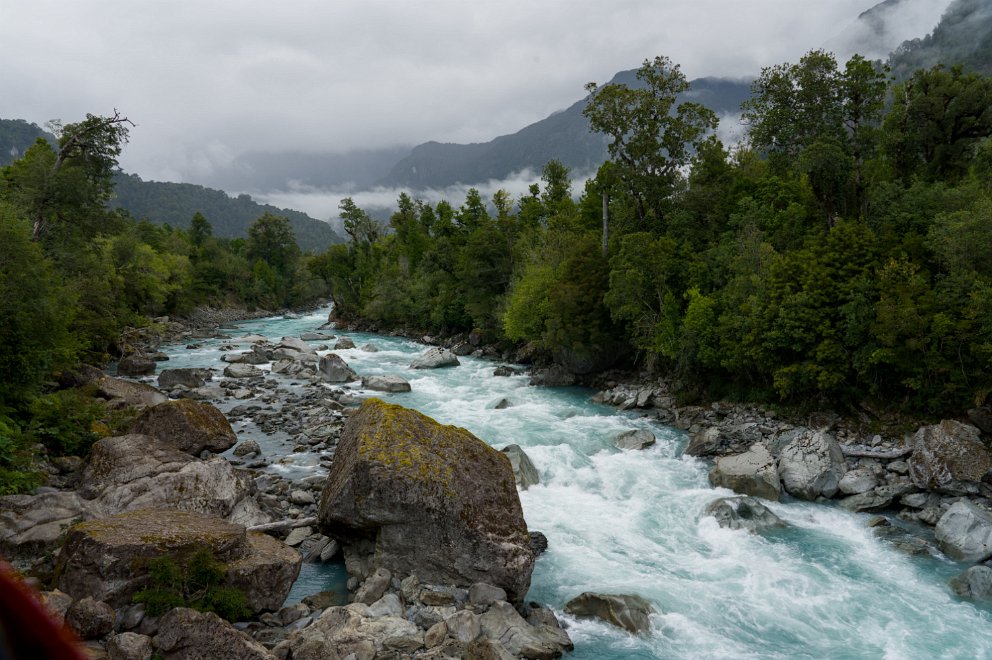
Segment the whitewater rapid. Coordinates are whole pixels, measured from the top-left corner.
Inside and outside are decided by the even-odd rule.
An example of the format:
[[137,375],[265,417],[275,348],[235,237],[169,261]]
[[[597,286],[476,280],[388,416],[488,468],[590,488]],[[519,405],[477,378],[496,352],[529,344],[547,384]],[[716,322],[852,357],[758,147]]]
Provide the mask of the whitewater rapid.
[[[419,410],[441,422],[462,426],[498,449],[515,442],[524,448],[540,472],[541,484],[519,493],[528,527],[546,534],[550,548],[537,560],[529,598],[551,606],[560,614],[565,602],[584,591],[640,594],[656,607],[651,634],[635,637],[601,623],[564,618],[576,647],[571,659],[709,658],[992,658],[992,614],[988,608],[955,598],[946,581],[965,567],[940,558],[907,556],[869,532],[866,514],[853,514],[836,507],[796,502],[766,504],[790,526],[761,536],[721,528],[702,512],[710,501],[733,493],[708,486],[706,462],[681,455],[687,438],[683,432],[653,423],[650,418],[591,403],[589,389],[529,387],[527,376],[494,377],[494,362],[466,357],[457,368],[414,371],[407,364],[426,347],[412,341],[372,334],[332,332],[351,337],[359,347],[372,342],[379,351],[335,350],[360,375],[399,374],[411,382],[411,393],[386,394],[356,391],[360,396],[377,396]],[[326,309],[294,319],[274,318],[244,322],[231,336],[257,332],[274,340],[314,330],[328,318]],[[160,368],[220,366],[222,340],[203,340],[200,348],[172,347]],[[659,441],[647,450],[623,452],[612,447],[612,437],[622,430],[651,429]],[[318,457],[304,454],[271,468],[293,478],[321,472]],[[270,460],[286,438],[269,439],[253,428]],[[321,574],[309,572],[308,585],[319,591]],[[494,403],[504,397],[512,403],[508,409],[494,409]],[[327,575],[326,580],[340,581],[340,575]]]

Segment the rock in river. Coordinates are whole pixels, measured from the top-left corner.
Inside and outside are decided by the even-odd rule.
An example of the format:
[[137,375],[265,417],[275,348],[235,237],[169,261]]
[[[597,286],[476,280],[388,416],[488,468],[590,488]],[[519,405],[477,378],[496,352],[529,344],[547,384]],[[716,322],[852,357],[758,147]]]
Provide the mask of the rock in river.
[[655,444],[656,438],[654,434],[649,431],[642,429],[623,431],[616,435],[613,440],[614,445],[619,449],[624,450],[642,450]]
[[946,554],[954,559],[964,561],[983,561],[992,556],[992,513],[966,501],[957,501],[941,517],[936,526],[935,535],[941,549]]
[[715,466],[709,474],[709,480],[712,486],[723,486],[741,494],[750,495],[776,501],[780,498],[780,484],[775,460],[763,444],[756,444],[743,454],[718,458]]
[[635,634],[645,632],[650,629],[649,615],[655,612],[654,607],[644,598],[634,595],[610,595],[586,592],[566,603],[564,613],[581,618],[597,618]]
[[807,429],[798,429],[784,446],[779,457],[779,476],[783,486],[788,493],[800,499],[813,500],[821,497],[832,498],[838,491],[840,482],[846,472],[846,461],[839,445],[832,435],[823,431],[814,431]]
[[411,389],[410,383],[400,376],[394,375],[383,375],[379,376],[370,376],[362,379],[363,384],[363,388],[378,391],[393,393],[409,392]]
[[197,456],[205,449],[215,453],[220,453],[230,448],[237,442],[237,438],[229,422],[220,410],[210,404],[197,402],[187,399],[179,399],[165,402],[145,410],[131,427],[130,432],[152,436],[190,455]]
[[753,533],[757,533],[772,529],[786,526],[784,522],[756,498],[744,496],[743,497],[721,498],[710,503],[706,509],[706,514],[714,517],[720,527],[732,529],[744,529]]
[[463,429],[440,424],[418,412],[370,398],[345,425],[320,501],[318,520],[322,533],[343,543],[347,557],[350,548],[373,544],[374,553],[369,569],[386,568],[395,575],[416,575],[422,582],[468,586],[481,581],[503,588],[511,599],[520,603],[528,591],[534,560],[511,466],[507,457]]
[[347,364],[341,357],[334,353],[330,353],[321,357],[318,364],[318,371],[320,376],[324,381],[331,382],[349,382],[357,379],[357,375]]
[[458,358],[450,350],[439,347],[435,347],[428,350],[422,354],[411,363],[410,368],[417,369],[430,369],[456,366],[460,364]]
[[992,466],[992,456],[979,437],[979,431],[976,427],[951,420],[944,420],[938,425],[921,427],[913,437],[913,452],[909,460],[910,474],[914,484],[922,489],[955,491],[961,482],[979,482]]

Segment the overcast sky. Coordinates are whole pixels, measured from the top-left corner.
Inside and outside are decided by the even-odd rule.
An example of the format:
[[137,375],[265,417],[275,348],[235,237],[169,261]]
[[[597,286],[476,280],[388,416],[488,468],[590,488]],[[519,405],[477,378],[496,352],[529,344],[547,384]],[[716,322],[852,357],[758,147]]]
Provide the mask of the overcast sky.
[[[121,166],[148,179],[196,182],[199,176],[241,152],[263,150],[344,150],[428,141],[482,141],[517,130],[581,98],[586,81],[602,82],[656,54],[669,55],[690,76],[752,76],[763,66],[789,60],[828,41],[878,0],[328,0],[257,1],[163,0],[0,0],[0,38],[5,56],[0,72],[0,118],[22,118],[40,124],[54,118],[76,122],[86,113],[109,114],[115,107],[136,122]],[[935,6],[947,0],[908,0]]]

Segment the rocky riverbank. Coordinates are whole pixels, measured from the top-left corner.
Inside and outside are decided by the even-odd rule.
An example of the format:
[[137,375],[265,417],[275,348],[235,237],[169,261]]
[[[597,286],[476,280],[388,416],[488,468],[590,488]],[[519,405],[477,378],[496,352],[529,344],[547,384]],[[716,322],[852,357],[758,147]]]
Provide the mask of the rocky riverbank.
[[[354,345],[326,333],[310,333],[273,344],[258,336],[232,340],[217,368],[164,369],[152,385],[95,374],[85,388],[113,410],[129,410],[133,419],[127,434],[98,440],[89,456],[52,461],[52,483],[33,494],[0,498],[0,551],[42,588],[45,604],[86,642],[90,657],[238,658],[557,657],[572,646],[551,610],[524,600],[535,556],[547,543],[540,534],[530,534],[523,521],[510,460],[476,439],[448,437],[462,433],[394,405],[368,412],[344,384],[355,381],[355,373],[333,352],[318,357],[317,350]],[[233,626],[216,615],[182,607],[157,612],[141,594],[156,587],[152,562],[165,558],[181,568],[204,548],[219,567],[218,587],[240,591],[250,617]],[[317,593],[289,607],[281,607],[303,561],[334,561],[343,554],[351,594]],[[288,480],[268,468],[304,453],[318,455],[331,474]],[[238,440],[231,422],[281,439],[283,449],[264,456],[256,440]],[[363,466],[363,443],[387,452],[376,467]],[[395,391],[399,378],[366,379],[365,388]],[[378,508],[349,511],[349,502],[367,502],[374,493]],[[409,503],[412,484],[426,488],[416,506]],[[471,475],[472,484],[451,482],[451,475]],[[441,367],[428,352],[420,367]],[[394,503],[377,501],[390,490],[397,494]],[[356,483],[367,483],[367,494],[352,492]],[[368,533],[376,524],[384,525],[382,533]],[[361,475],[377,475],[374,484]]]

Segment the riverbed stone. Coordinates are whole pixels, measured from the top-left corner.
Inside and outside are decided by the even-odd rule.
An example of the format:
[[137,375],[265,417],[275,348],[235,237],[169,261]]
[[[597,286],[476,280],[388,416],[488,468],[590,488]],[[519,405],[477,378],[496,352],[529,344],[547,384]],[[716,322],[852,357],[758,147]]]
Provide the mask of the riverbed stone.
[[872,512],[881,511],[891,506],[894,500],[894,496],[873,490],[852,495],[841,499],[838,503],[843,507],[854,512]]
[[161,372],[158,377],[158,384],[160,388],[168,390],[180,386],[192,389],[203,387],[212,377],[212,371],[204,368],[175,368],[173,369],[166,369]]
[[580,618],[596,618],[635,634],[646,632],[650,630],[650,622],[649,615],[656,611],[649,601],[639,596],[627,594],[614,595],[586,592],[566,603],[564,613]]
[[187,608],[174,608],[161,617],[157,634],[153,637],[153,645],[165,660],[201,660],[207,658],[214,660],[272,660],[273,656],[263,646],[235,628],[212,612],[200,612]]
[[838,443],[832,435],[824,431],[816,431],[801,428],[783,448],[779,457],[779,476],[785,490],[795,497],[807,500],[814,500],[820,497],[832,498],[838,491],[840,481],[847,471],[846,460]]
[[153,649],[151,637],[133,632],[123,632],[109,638],[106,647],[108,660],[151,660]]
[[429,349],[419,356],[410,364],[410,368],[415,369],[431,369],[458,366],[460,363],[457,357],[450,350],[440,347],[434,347]]
[[118,363],[117,368],[117,373],[122,376],[135,377],[153,374],[157,366],[155,361],[143,355],[134,354],[123,357]]
[[987,600],[992,599],[992,568],[983,565],[969,567],[961,574],[950,580],[950,585],[957,595],[963,598],[975,600]]
[[952,558],[961,561],[981,562],[992,556],[992,513],[967,501],[957,501],[940,517],[935,529],[935,536],[942,551]]
[[334,346],[334,350],[345,350],[357,348],[354,342],[350,337],[340,337],[336,342]]
[[643,450],[655,444],[656,438],[652,432],[644,429],[635,429],[622,432],[613,437],[613,442],[614,446],[622,450]]
[[88,465],[84,470],[79,494],[108,515],[144,508],[168,508],[210,514],[249,525],[268,521],[268,517],[262,514],[253,496],[251,474],[233,468],[227,460],[219,456],[204,460],[199,460],[151,436],[131,434],[102,439],[93,445]]
[[[557,633],[565,631],[553,631],[544,626],[534,626],[521,616],[517,609],[505,601],[497,601],[491,605],[487,611],[478,618],[483,638],[499,642],[511,656],[531,658],[552,658],[560,656],[563,652],[571,649],[571,642],[562,645],[562,636]],[[566,634],[563,639],[568,639]]]
[[228,378],[237,379],[259,379],[264,378],[264,372],[257,367],[249,364],[230,364],[223,370],[223,375]]
[[913,437],[913,452],[909,459],[910,476],[914,484],[922,489],[954,492],[960,490],[966,482],[979,482],[992,469],[992,455],[982,442],[976,427],[953,420],[944,420],[937,425],[921,427]]
[[390,393],[402,393],[411,391],[411,385],[407,380],[397,375],[381,375],[362,378],[363,388],[375,391],[380,391]]
[[82,640],[102,638],[113,629],[115,615],[113,608],[105,602],[87,596],[75,601],[67,610],[65,617],[65,624]]
[[691,456],[706,457],[736,455],[746,451],[755,444],[761,442],[763,436],[760,427],[757,423],[743,423],[733,425],[711,426],[692,433],[684,453]]
[[720,498],[707,505],[706,514],[714,517],[720,527],[732,529],[743,529],[753,533],[758,533],[777,528],[786,527],[785,523],[756,498],[748,496]]
[[781,486],[774,458],[763,444],[755,444],[746,452],[740,455],[720,457],[716,461],[715,467],[709,473],[710,485],[726,487],[739,493],[776,501],[780,499]]
[[249,608],[254,611],[275,610],[280,607],[298,574],[301,561],[299,554],[276,539],[259,533],[247,533],[243,527],[215,517],[183,511],[146,509],[77,524],[69,530],[56,570],[56,580],[60,589],[76,598],[92,597],[115,606],[128,605],[135,593],[149,584],[148,560],[165,554],[179,561],[201,547],[209,549],[214,557],[225,564],[225,584],[244,590]]
[[234,449],[233,454],[236,456],[241,457],[253,454],[261,454],[261,450],[257,441],[249,438],[241,441]]
[[840,492],[846,495],[855,495],[867,492],[872,490],[878,485],[878,481],[873,471],[865,468],[858,468],[847,472],[841,479],[838,484],[838,488]]
[[216,453],[220,453],[232,447],[237,442],[237,438],[229,422],[221,411],[211,404],[193,401],[187,398],[162,403],[147,409],[138,417],[129,429],[129,433],[148,435],[193,456],[199,456],[204,449]]
[[510,462],[504,455],[461,428],[442,425],[421,413],[371,398],[349,419],[343,430],[320,502],[318,517],[321,532],[348,547],[371,541],[374,545],[373,568],[385,568],[398,575],[416,574],[423,582],[466,586],[482,581],[503,588],[514,601],[521,602],[528,589],[534,561]]
[[523,490],[527,490],[530,486],[540,484],[540,477],[538,471],[529,457],[519,445],[512,444],[500,450],[506,455],[510,462],[516,484]]
[[106,398],[119,407],[129,407],[141,409],[161,403],[168,400],[168,396],[157,389],[146,384],[123,380],[107,376],[103,376],[93,381],[92,386],[96,395]]
[[323,381],[336,383],[353,381],[357,379],[357,375],[338,354],[330,353],[321,357],[318,364],[318,373]]

